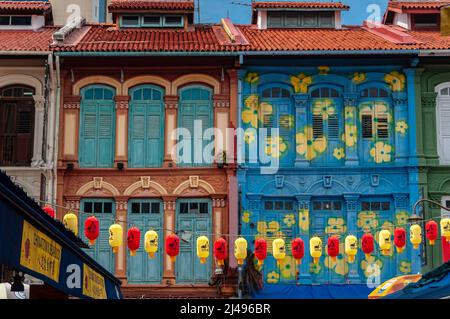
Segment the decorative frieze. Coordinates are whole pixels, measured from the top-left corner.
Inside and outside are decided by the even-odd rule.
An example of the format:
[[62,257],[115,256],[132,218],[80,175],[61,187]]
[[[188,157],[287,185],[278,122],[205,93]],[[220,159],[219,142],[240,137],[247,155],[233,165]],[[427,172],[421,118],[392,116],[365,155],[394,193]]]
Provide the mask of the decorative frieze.
[[128,109],[129,107],[130,96],[117,96],[115,97],[116,109]]
[[165,96],[164,100],[165,104],[165,108],[168,109],[177,109],[178,107],[179,97],[177,96]]
[[215,108],[229,108],[230,106],[230,99],[228,95],[220,95],[216,94],[215,96],[214,94],[214,101],[213,103]]
[[66,96],[68,97],[64,97],[64,100],[63,105],[64,109],[79,109],[80,107],[81,100],[81,96]]
[[435,92],[422,92],[421,97],[422,107],[425,108],[434,108],[436,107],[436,103],[437,93]]
[[226,206],[226,200],[223,198],[215,198],[212,200],[212,204],[214,208],[222,208]]
[[358,93],[353,93],[355,92],[349,93],[348,92],[343,94],[344,104],[347,107],[356,107],[357,105],[358,97]]
[[408,98],[406,92],[392,92],[392,98],[394,107],[405,106],[407,103]]
[[127,201],[117,201],[115,202],[116,206],[116,210],[119,211],[123,211],[127,210],[127,205],[128,205]]

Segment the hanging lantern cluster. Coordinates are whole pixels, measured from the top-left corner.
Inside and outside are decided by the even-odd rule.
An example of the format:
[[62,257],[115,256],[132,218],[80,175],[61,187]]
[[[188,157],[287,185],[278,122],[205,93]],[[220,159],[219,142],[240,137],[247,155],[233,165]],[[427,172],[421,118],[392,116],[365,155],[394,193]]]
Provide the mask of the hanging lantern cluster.
[[136,252],[139,248],[140,247],[141,233],[139,229],[135,227],[133,227],[128,230],[127,237],[127,245],[130,251],[130,256],[135,256]]
[[227,241],[223,238],[219,238],[219,239],[215,241],[213,249],[214,257],[215,257],[217,261],[217,265],[222,267],[225,263],[225,261],[227,258],[228,252],[228,248]]
[[355,235],[348,235],[345,239],[345,253],[348,257],[348,261],[351,263],[353,263],[357,254],[358,248],[358,241]]
[[197,238],[196,247],[197,245],[197,255],[200,259],[201,264],[205,264],[209,255],[210,251],[210,246],[208,237],[204,236],[201,236]]
[[99,236],[99,222],[97,218],[93,216],[90,217],[89,217],[85,220],[84,229],[85,235],[87,239],[88,239],[91,246],[95,245],[95,242]]
[[426,236],[429,242],[430,246],[433,246],[438,237],[438,224],[434,221],[432,220],[427,222],[425,228]]
[[318,263],[320,258],[322,255],[322,240],[318,237],[314,237],[310,239],[310,254],[313,259],[314,264],[316,264]]
[[237,261],[238,265],[243,265],[245,258],[246,260],[247,254],[247,242],[245,238],[241,237],[239,238],[237,238],[234,244],[234,254]]
[[410,240],[411,244],[413,244],[414,249],[418,249],[420,244],[422,243],[422,229],[419,225],[415,224],[410,227]]
[[302,239],[300,238],[294,238],[296,239],[292,240],[291,245],[292,255],[296,262],[296,264],[297,266],[301,264],[301,260],[303,259],[304,255],[304,243]]
[[78,231],[79,233],[78,226],[78,218],[74,213],[68,212],[63,218],[63,223],[66,229],[72,232],[76,236],[78,236]]
[[405,229],[400,227],[401,228],[396,228],[394,231],[394,244],[398,253],[402,253],[406,245],[406,231]]
[[263,238],[259,238],[255,240],[254,249],[254,254],[259,266],[261,267],[263,265],[264,261],[267,257],[267,243],[265,239]]
[[169,234],[166,238],[165,248],[166,252],[170,257],[171,261],[174,262],[176,261],[176,257],[178,256],[180,248],[180,241],[179,237],[175,234]]
[[109,245],[110,245],[112,249],[114,254],[117,254],[121,245],[122,245],[123,239],[123,230],[121,225],[117,224],[114,224],[110,226],[109,231]]
[[144,249],[148,254],[149,258],[154,258],[154,257],[158,250],[158,234],[155,230],[151,230],[146,232],[144,240],[145,241],[145,245]]

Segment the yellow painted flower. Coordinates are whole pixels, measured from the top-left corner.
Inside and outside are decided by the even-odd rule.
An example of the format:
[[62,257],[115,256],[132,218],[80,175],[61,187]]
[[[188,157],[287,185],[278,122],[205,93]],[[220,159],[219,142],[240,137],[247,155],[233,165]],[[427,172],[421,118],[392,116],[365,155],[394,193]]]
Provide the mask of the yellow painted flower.
[[405,75],[397,71],[394,71],[390,73],[386,75],[385,75],[384,79],[386,83],[390,85],[392,91],[395,92],[403,91],[405,87],[406,78]]
[[303,209],[299,211],[299,227],[303,232],[307,232],[309,229],[309,210],[307,209]]
[[273,272],[268,273],[267,277],[266,282],[270,284],[277,284],[279,281],[279,274],[277,272],[273,271]]
[[385,142],[377,142],[370,152],[371,157],[373,157],[375,162],[378,164],[385,162],[390,162],[391,160],[391,155],[392,147],[388,144],[383,143]]
[[[347,261],[345,259],[341,253],[334,261],[330,256],[326,256],[324,262],[325,267],[332,269],[335,273],[343,276],[347,274],[349,270]],[[344,251],[345,244],[344,243],[340,243],[340,252]]]
[[256,128],[258,125],[258,99],[257,95],[255,101],[255,96],[249,96],[245,101],[245,107],[243,111],[242,112],[242,119],[245,124],[249,124],[253,127]]
[[327,145],[327,141],[326,137],[318,138],[313,140],[313,131],[310,126],[306,126],[303,132],[296,133],[296,142],[297,148],[296,146],[297,153],[303,156],[308,160],[314,159],[318,154],[323,153],[326,149]]
[[396,225],[401,226],[402,226],[406,225],[408,221],[409,215],[406,211],[402,211],[397,213],[396,214]]
[[259,108],[258,107],[259,101],[259,97],[257,94],[253,94],[251,95],[250,95],[245,99],[244,104],[246,108],[255,109]]
[[275,233],[279,231],[280,227],[279,223],[276,221],[270,221],[268,224],[268,226],[267,231],[271,233]]
[[326,66],[319,66],[318,69],[319,75],[327,75],[329,73],[330,69],[330,67]]
[[255,72],[248,72],[245,77],[245,81],[248,83],[253,84],[257,83],[259,80],[259,74]]
[[378,228],[378,221],[376,212],[370,211],[363,211],[358,214],[357,226],[365,232],[363,233],[369,233]]
[[350,119],[354,118],[354,116],[356,113],[356,108],[351,106],[346,106],[344,110],[345,114],[345,119]]
[[371,255],[367,260],[366,256],[361,262],[361,268],[364,272],[364,275],[367,277],[371,276],[369,275],[374,275],[374,269],[370,270],[370,269],[369,265],[378,266],[380,270],[381,270],[383,266],[383,262],[375,256],[373,255]]
[[287,146],[282,137],[278,136],[276,137],[270,137],[266,138],[266,140],[265,151],[266,155],[276,158],[278,158],[287,150]]
[[316,274],[316,275],[320,274],[322,270],[322,265],[321,267],[320,263],[314,264],[316,263],[310,263],[310,273]]
[[345,157],[345,153],[344,148],[335,148],[333,152],[333,156],[337,159],[340,160],[344,158]]
[[356,71],[353,75],[352,81],[357,84],[359,84],[365,81],[366,79],[367,78],[365,73],[357,72]]
[[375,117],[377,118],[381,116],[387,117],[389,123],[392,122],[392,117],[389,106],[386,102],[382,101],[376,101],[374,107],[375,113]]
[[327,120],[329,116],[334,115],[336,110],[333,101],[330,99],[325,98],[323,99],[319,99],[313,102],[313,114],[317,115],[321,115],[323,116],[323,120]]
[[400,262],[399,267],[399,271],[404,274],[410,274],[412,270],[411,264],[412,263],[407,260],[404,260]]
[[346,124],[345,127],[345,131],[342,135],[342,140],[345,141],[345,142],[348,147],[354,147],[357,142],[357,134],[358,136],[357,130],[357,126],[352,124]]
[[342,234],[346,232],[347,228],[347,226],[345,224],[345,220],[342,218],[336,217],[338,218],[328,218],[327,225],[325,232],[327,234]]
[[397,132],[403,135],[405,134],[408,128],[408,126],[406,122],[404,121],[398,121],[396,124],[396,132]]
[[295,93],[306,93],[308,92],[308,88],[312,83],[312,77],[307,75],[303,73],[302,73],[297,76],[291,76],[291,84],[293,85]]
[[280,127],[283,128],[287,129],[291,129],[295,127],[295,119],[293,115],[282,115],[284,116],[280,116]]
[[295,261],[292,256],[286,256],[280,265],[281,273],[281,277],[285,279],[295,279],[297,274],[297,270],[296,268]]
[[249,211],[244,211],[242,215],[242,222],[245,223],[249,223],[250,221],[251,212]]
[[267,228],[267,223],[263,221],[259,221],[257,224],[257,230],[259,234],[265,235],[267,232],[268,226]]
[[295,225],[296,221],[295,220],[295,215],[293,214],[286,214],[283,220],[283,221],[286,226],[290,227],[294,225]]
[[251,130],[249,129],[245,131],[244,135],[244,139],[247,144],[249,144],[253,143],[256,139],[256,135],[254,130]]

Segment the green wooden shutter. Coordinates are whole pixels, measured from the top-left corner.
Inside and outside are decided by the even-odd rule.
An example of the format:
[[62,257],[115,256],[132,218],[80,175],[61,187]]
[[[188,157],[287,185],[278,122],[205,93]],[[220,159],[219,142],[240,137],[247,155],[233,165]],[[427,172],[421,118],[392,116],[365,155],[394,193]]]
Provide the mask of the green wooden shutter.
[[163,141],[162,122],[163,124],[162,113],[162,106],[160,103],[156,103],[148,107],[147,124],[147,144],[146,167],[159,167],[162,165]]
[[[190,145],[191,149],[191,154],[189,158],[190,162],[188,163],[180,163],[182,166],[191,165],[193,164],[194,155],[194,151],[193,146],[194,148],[193,138],[194,132],[195,110],[195,104],[189,103],[182,103],[181,108],[182,108],[181,115],[180,123],[182,128],[187,129],[190,133],[190,137],[183,137],[185,145]],[[183,157],[185,149],[179,154]]]
[[99,105],[98,138],[99,138],[98,145],[98,167],[112,167],[113,164],[115,144],[114,146],[115,139],[114,138],[115,134],[114,129],[115,116],[114,111],[114,103],[111,101],[102,101]]
[[80,165],[86,167],[96,167],[97,151],[97,107],[96,103],[92,102],[84,102],[82,106],[83,110],[82,122],[81,123],[82,127],[80,145]]
[[131,119],[130,132],[131,130],[130,139],[130,167],[144,167],[145,163],[144,151],[145,143],[145,107],[136,103],[132,103],[131,108]]

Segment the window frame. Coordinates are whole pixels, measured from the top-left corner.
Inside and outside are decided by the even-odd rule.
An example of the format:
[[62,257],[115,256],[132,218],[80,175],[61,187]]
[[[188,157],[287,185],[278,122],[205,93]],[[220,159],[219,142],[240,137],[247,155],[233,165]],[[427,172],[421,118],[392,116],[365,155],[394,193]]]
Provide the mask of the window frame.
[[[269,10],[267,13],[267,28],[285,28],[296,29],[319,28],[335,28],[336,24],[335,12],[331,10],[309,10],[305,11],[297,10]],[[293,15],[296,14],[297,24],[289,24],[288,21],[289,19],[293,20]],[[331,18],[331,23],[327,24],[323,23],[323,19],[326,15],[327,18]],[[306,24],[305,20],[309,17],[314,19],[314,23],[310,24]],[[275,18],[279,19],[279,23],[272,20]]]
[[[449,136],[443,134],[441,124],[441,119],[443,111],[441,103],[445,102],[450,104],[450,82],[444,82],[435,86],[435,92],[437,93],[436,102],[436,131],[437,137],[436,142],[437,152],[439,157],[439,161],[440,165],[450,165],[450,159],[445,159],[443,154],[444,148],[442,141],[444,138],[446,139],[450,138],[450,133]],[[448,89],[449,95],[445,95],[441,94],[443,89]],[[450,107],[444,110],[446,114],[448,112],[450,116]]]
[[[7,24],[0,24],[0,27],[31,27],[33,23],[32,15],[0,15],[0,17],[5,17],[9,18],[9,23]],[[12,23],[14,18],[25,18],[28,20],[29,18],[29,24],[14,24]]]
[[[125,14],[120,16],[120,27],[123,28],[177,28],[184,27],[185,21],[185,15],[165,14]],[[145,17],[160,17],[160,23],[158,24],[145,23]],[[123,20],[126,17],[137,17],[137,23],[128,25],[124,25]],[[180,18],[180,23],[174,24],[176,23],[167,23],[166,19],[171,17],[175,17]]]

